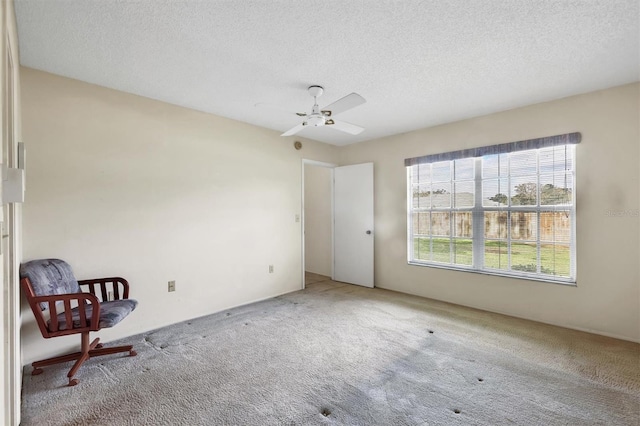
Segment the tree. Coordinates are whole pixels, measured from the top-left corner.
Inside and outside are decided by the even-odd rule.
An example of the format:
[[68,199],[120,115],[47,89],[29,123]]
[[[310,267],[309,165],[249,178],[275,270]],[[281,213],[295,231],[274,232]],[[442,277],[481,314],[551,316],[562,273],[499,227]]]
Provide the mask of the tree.
[[432,192],[427,190],[425,192],[424,190],[420,191],[414,191],[414,197],[427,197],[431,195],[432,194],[448,194],[449,192],[445,189],[437,189]]
[[507,195],[500,193],[499,193],[494,196],[489,198],[489,200],[502,204],[506,205],[508,200],[508,199]]
[[552,184],[544,184],[541,189],[541,204],[546,205],[569,204],[572,198],[571,190],[567,188],[556,187]]
[[[572,199],[571,189],[558,187],[552,184],[546,184],[541,187],[540,194],[540,199],[541,205],[548,205],[569,204]],[[529,182],[520,184],[515,187],[515,194],[511,199],[511,205],[537,205],[537,183]],[[503,204],[507,204],[508,198],[505,194],[499,193],[488,199],[492,201]]]
[[515,188],[516,195],[511,198],[512,205],[537,205],[537,183],[527,182],[529,183],[518,184]]

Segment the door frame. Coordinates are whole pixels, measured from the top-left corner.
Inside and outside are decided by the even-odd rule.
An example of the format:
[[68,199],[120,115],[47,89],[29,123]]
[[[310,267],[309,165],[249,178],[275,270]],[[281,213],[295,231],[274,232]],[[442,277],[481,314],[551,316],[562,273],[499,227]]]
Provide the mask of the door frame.
[[307,159],[302,158],[301,167],[301,237],[301,288],[306,289],[305,276],[305,209],[305,166],[308,165],[326,168],[330,169],[331,175],[330,177],[331,183],[330,199],[331,205],[331,278],[334,279],[334,208],[333,204],[334,188],[333,169],[338,166],[337,164]]
[[[2,305],[2,353],[4,358],[2,391],[3,407],[0,411],[0,421],[8,425],[19,425],[21,412],[20,413],[22,378],[20,297],[19,280],[19,267],[21,260],[22,232],[22,205],[11,202],[1,206],[0,211],[2,225],[0,235],[2,290],[0,301]],[[0,8],[1,55],[0,62],[0,74],[2,82],[1,97],[2,110],[0,119],[3,123],[2,142],[2,162],[5,167],[15,168],[24,166],[18,158],[19,142],[22,138],[21,129],[19,53],[13,2],[3,2]]]

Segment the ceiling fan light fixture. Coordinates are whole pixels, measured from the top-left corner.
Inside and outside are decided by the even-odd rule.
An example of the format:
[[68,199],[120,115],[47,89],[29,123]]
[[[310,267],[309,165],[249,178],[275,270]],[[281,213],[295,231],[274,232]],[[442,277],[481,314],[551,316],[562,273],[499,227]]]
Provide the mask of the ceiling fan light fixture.
[[308,117],[306,121],[307,125],[313,126],[317,127],[322,126],[325,124],[325,117],[321,115],[312,115]]

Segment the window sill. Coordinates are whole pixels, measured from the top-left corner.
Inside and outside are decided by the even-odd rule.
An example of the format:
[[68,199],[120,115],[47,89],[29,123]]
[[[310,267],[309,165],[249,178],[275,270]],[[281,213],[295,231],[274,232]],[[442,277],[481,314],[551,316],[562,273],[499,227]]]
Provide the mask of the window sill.
[[412,266],[426,267],[450,270],[460,272],[467,272],[485,275],[488,275],[507,278],[519,279],[529,281],[535,281],[562,285],[566,286],[577,287],[577,281],[572,281],[571,279],[561,280],[555,280],[548,278],[528,275],[512,274],[496,272],[493,272],[489,270],[479,270],[470,268],[458,267],[454,267],[442,264],[421,262],[412,261],[408,261],[408,264]]

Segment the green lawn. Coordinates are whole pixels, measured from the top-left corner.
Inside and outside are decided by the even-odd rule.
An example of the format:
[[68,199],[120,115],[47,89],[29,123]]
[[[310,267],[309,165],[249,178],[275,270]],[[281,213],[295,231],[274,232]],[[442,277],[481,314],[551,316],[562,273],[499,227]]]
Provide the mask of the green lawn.
[[[468,239],[455,239],[451,251],[449,238],[433,238],[433,259],[430,258],[430,243],[429,239],[416,238],[414,242],[414,254],[417,259],[448,263],[452,260],[454,264],[472,266],[472,241]],[[541,272],[553,275],[570,276],[570,250],[568,246],[541,245]],[[521,243],[511,242],[511,270],[537,272],[537,251],[535,243]],[[508,246],[506,241],[485,241],[485,268],[504,270],[509,270]]]

